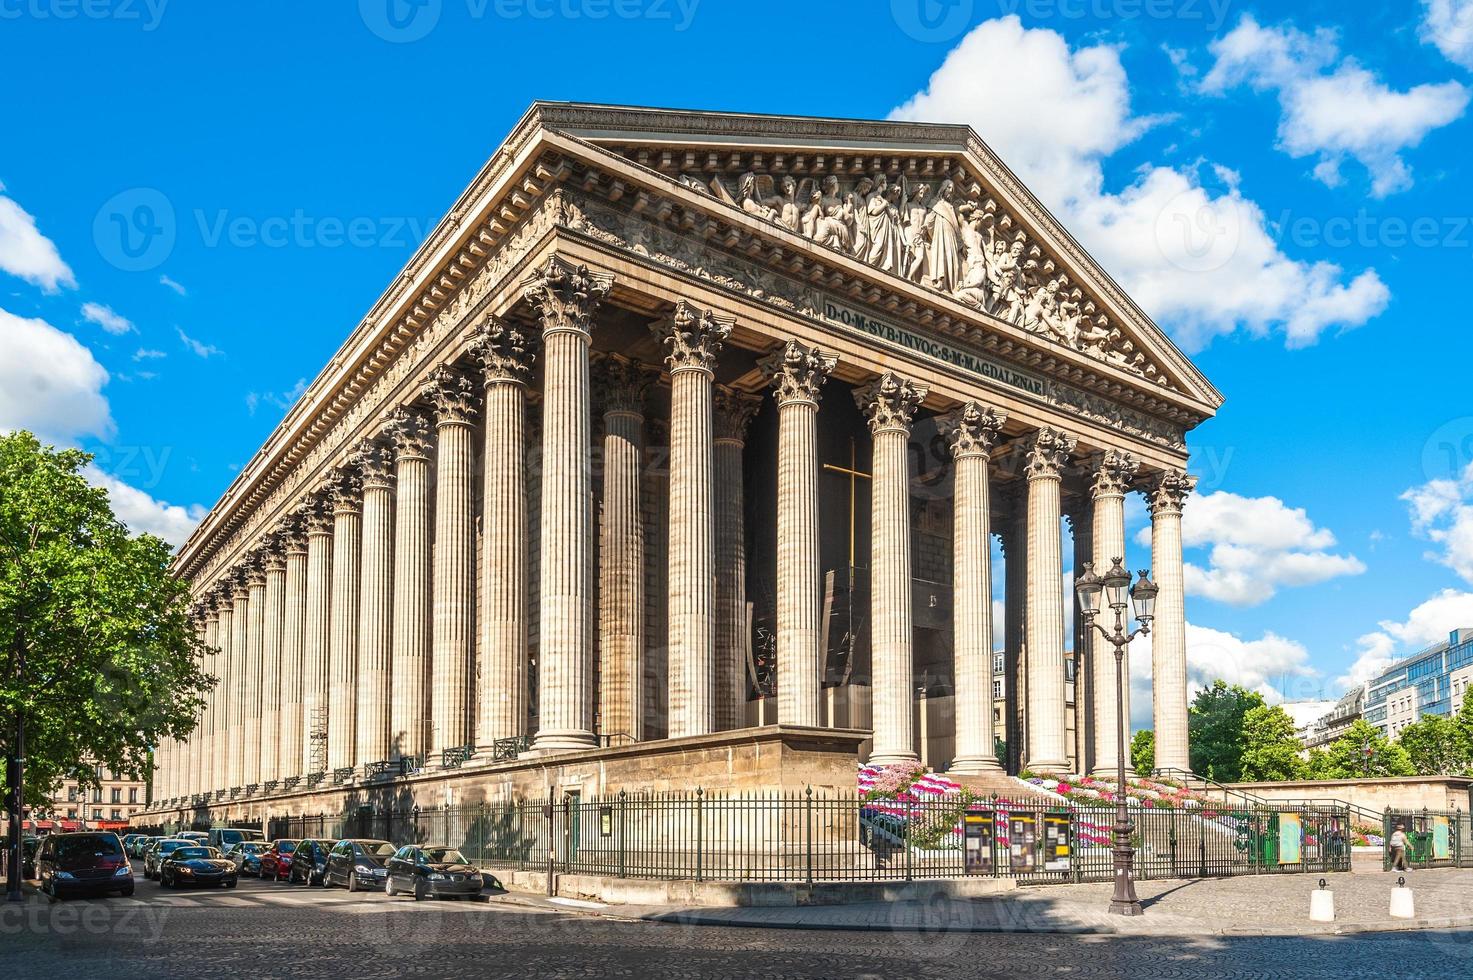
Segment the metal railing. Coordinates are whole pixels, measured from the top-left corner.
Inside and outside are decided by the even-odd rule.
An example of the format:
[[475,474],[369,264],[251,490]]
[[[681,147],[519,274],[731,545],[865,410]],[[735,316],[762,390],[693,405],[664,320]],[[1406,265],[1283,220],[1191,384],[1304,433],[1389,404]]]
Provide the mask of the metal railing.
[[1383,842],[1383,869],[1390,870],[1393,862],[1392,834],[1398,826],[1404,827],[1407,838],[1406,861],[1411,866],[1421,868],[1450,867],[1464,868],[1473,867],[1473,816],[1456,809],[1447,811],[1386,809],[1381,819]]
[[[399,810],[288,818],[272,821],[270,837],[357,837],[456,847],[477,864],[524,870],[546,870],[550,859],[556,872],[636,878],[763,881],[830,881],[927,878],[985,875],[1038,883],[1112,879],[1111,833],[1116,811],[1109,806],[1087,808],[988,801],[965,804],[959,800],[876,801],[802,793],[724,796],[696,792],[583,799],[574,795],[537,802],[515,802],[474,807]],[[1176,809],[1142,807],[1132,809],[1137,877],[1144,879],[1341,871],[1350,868],[1349,816],[1344,809],[1226,806]]]

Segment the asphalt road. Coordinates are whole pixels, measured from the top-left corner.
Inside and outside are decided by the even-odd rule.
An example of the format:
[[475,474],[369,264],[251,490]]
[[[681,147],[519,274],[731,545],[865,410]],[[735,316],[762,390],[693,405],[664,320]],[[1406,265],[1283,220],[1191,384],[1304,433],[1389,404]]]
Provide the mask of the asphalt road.
[[1373,971],[1399,977],[1451,977],[1473,971],[1473,934],[1396,934],[1317,938],[1177,939],[1062,935],[807,931],[702,927],[611,919],[576,910],[530,907],[498,898],[488,902],[432,902],[244,880],[234,891],[177,892],[138,877],[135,897],[76,900],[50,906],[42,897],[17,905],[0,904],[0,977],[67,980],[71,978],[266,977],[390,978],[407,976],[632,977],[850,978],[1079,976],[1084,977],[1287,977],[1340,979]]

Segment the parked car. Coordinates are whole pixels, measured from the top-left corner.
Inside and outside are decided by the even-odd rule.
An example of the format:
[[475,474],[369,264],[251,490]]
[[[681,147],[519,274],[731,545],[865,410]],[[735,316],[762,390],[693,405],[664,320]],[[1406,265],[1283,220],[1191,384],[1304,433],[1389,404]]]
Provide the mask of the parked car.
[[[22,879],[31,880],[36,877],[36,859],[40,841],[37,837],[27,835],[21,838],[22,862]],[[0,837],[0,879],[8,879],[10,856],[10,842],[8,837]]]
[[144,860],[144,875],[146,879],[157,879],[162,862],[176,849],[182,846],[199,846],[194,842],[187,839],[175,838],[160,838],[152,844],[145,853]]
[[245,875],[260,876],[260,858],[267,848],[267,844],[262,841],[239,841],[232,845],[222,856],[233,863],[238,873]]
[[148,847],[155,841],[163,839],[159,837],[150,835],[137,835],[130,844],[125,844],[125,851],[130,857],[142,859]]
[[173,850],[160,866],[159,882],[161,887],[181,887],[191,885],[234,888],[238,882],[238,872],[235,864],[222,856],[218,850],[208,846],[189,844]]
[[218,850],[223,854],[228,851],[230,846],[241,841],[264,841],[264,834],[257,830],[246,828],[212,828],[208,832],[205,842]]
[[293,853],[296,847],[296,840],[277,839],[261,854],[259,862],[259,877],[279,882],[288,879]]
[[109,832],[51,834],[41,842],[36,861],[41,890],[53,902],[77,894],[97,894],[115,891],[126,897],[134,894],[135,884],[132,868],[117,836]]
[[332,840],[312,839],[298,841],[294,850],[287,880],[291,884],[300,883],[306,885],[322,884],[327,864],[328,855],[337,842]]
[[209,833],[200,831],[182,831],[174,835],[178,838],[192,840],[203,846],[209,846]]
[[345,839],[336,843],[329,853],[323,880],[325,886],[341,884],[353,893],[361,889],[383,889],[386,875],[385,862],[397,852],[395,846],[386,841],[367,839]]
[[417,900],[429,897],[478,897],[487,882],[478,869],[469,863],[456,848],[437,845],[406,845],[398,850],[386,863],[385,887],[387,895],[411,894]]

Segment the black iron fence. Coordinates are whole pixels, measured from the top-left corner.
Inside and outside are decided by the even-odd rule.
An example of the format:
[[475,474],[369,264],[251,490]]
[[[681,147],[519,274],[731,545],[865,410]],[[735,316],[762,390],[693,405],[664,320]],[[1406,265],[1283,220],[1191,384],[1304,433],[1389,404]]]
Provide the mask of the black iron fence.
[[1390,870],[1393,862],[1392,836],[1399,827],[1406,836],[1406,861],[1410,866],[1422,868],[1446,867],[1473,868],[1473,817],[1461,811],[1401,810],[1387,809],[1382,818],[1383,868]]
[[[1029,882],[1107,880],[1113,878],[1111,835],[1116,810],[985,801],[967,804],[944,800],[909,802],[826,797],[810,793],[718,796],[697,791],[689,794],[632,795],[590,800],[571,795],[552,800],[454,808],[377,811],[367,808],[348,814],[273,819],[268,836],[296,838],[356,837],[453,846],[481,865],[574,873],[635,878],[766,881],[827,881],[930,878],[975,875],[1010,877]],[[1132,809],[1136,874],[1141,879],[1350,870],[1350,814],[1340,808],[1208,807],[1184,809]]]

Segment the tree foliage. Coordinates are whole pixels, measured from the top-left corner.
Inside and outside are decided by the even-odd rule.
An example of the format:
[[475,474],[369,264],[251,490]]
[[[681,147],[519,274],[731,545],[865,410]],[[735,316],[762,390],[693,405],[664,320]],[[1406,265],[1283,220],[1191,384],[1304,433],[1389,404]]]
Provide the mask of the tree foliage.
[[1416,775],[1461,775],[1467,772],[1469,763],[1467,750],[1455,721],[1448,717],[1428,714],[1403,729],[1398,736],[1397,742],[1405,751]]
[[1197,693],[1189,709],[1189,739],[1191,768],[1194,772],[1220,782],[1233,782],[1241,778],[1244,719],[1249,710],[1266,704],[1261,695],[1220,679]]
[[89,484],[79,472],[92,458],[84,452],[43,447],[29,432],[0,436],[0,754],[14,754],[17,719],[24,716],[27,799],[33,805],[40,805],[64,778],[92,785],[96,766],[140,778],[146,776],[151,750],[162,738],[186,736],[213,680],[202,672],[203,647],[189,618],[189,584],[169,574],[170,547],[150,534],[132,535],[113,515],[106,492]]
[[1391,741],[1377,728],[1362,718],[1354,721],[1341,736],[1323,750],[1312,753],[1307,767],[1309,779],[1344,779],[1415,775],[1414,769],[1406,751],[1401,745]]
[[1303,748],[1292,719],[1282,707],[1258,705],[1249,709],[1244,716],[1242,731],[1241,778],[1246,781],[1270,781],[1296,779],[1303,775],[1304,764],[1300,754]]
[[1154,732],[1150,730],[1139,730],[1134,733],[1131,739],[1129,749],[1131,766],[1137,774],[1148,774],[1153,771],[1155,754]]

